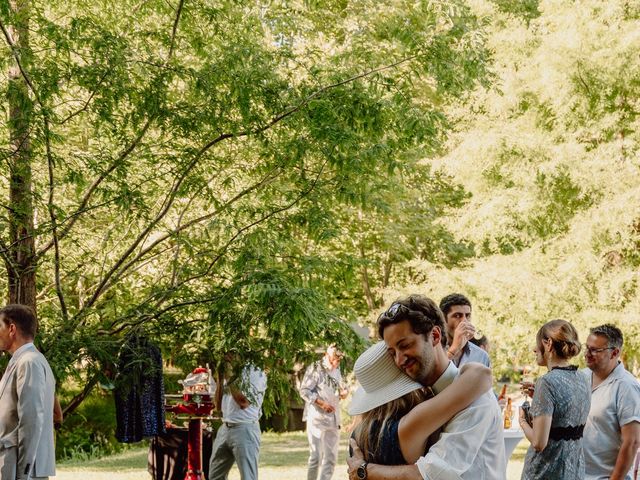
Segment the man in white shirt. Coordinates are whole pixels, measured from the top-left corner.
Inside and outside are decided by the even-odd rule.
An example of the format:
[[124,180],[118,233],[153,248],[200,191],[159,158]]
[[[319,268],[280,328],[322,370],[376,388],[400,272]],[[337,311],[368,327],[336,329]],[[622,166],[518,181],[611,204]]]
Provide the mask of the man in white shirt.
[[[506,462],[500,410],[490,389],[481,397],[451,419],[444,427],[439,439],[415,465],[385,466],[364,462],[362,454],[353,440],[354,455],[348,459],[350,479],[371,480],[403,479],[410,480],[457,480],[462,479],[485,480],[506,480]],[[397,366],[408,375],[426,387],[430,387],[437,394],[449,385],[458,374],[457,369],[445,354],[444,321],[443,314],[432,300],[420,295],[413,295],[393,303],[378,319],[378,330]]]
[[336,345],[331,345],[327,348],[324,357],[308,367],[300,386],[300,395],[305,401],[305,408],[303,418],[306,422],[306,428],[310,452],[307,471],[307,480],[330,480],[333,475],[338,454],[340,431],[340,412],[339,401],[345,398],[348,392],[343,382],[339,366],[343,355]]
[[591,378],[592,394],[591,405],[583,436],[586,476],[586,480],[632,480],[631,471],[636,453],[640,447],[640,385],[633,375],[626,371],[620,360],[623,339],[622,332],[615,326],[607,324],[591,329],[586,342],[585,358],[588,368],[584,371]]
[[245,365],[237,379],[225,383],[225,390],[222,399],[222,424],[218,430],[212,448],[209,473],[209,480],[225,480],[235,460],[240,473],[241,480],[258,480],[258,460],[261,436],[259,421],[262,412],[261,408],[267,384],[266,374],[258,368],[252,365]]

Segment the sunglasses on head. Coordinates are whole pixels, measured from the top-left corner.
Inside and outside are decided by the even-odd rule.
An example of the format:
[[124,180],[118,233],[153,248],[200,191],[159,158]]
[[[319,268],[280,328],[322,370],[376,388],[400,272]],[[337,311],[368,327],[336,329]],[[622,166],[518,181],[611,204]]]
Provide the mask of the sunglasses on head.
[[409,314],[412,310],[408,307],[400,303],[393,303],[387,310],[380,314],[378,321],[385,319],[395,320],[398,316]]

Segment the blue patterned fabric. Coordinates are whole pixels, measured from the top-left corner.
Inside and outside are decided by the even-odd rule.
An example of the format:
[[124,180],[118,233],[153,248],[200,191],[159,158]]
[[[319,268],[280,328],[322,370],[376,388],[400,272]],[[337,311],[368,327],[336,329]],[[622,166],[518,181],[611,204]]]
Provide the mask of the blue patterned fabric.
[[124,443],[132,443],[141,441],[144,437],[150,437],[165,433],[164,388],[162,373],[162,357],[159,348],[151,343],[145,337],[131,337],[121,348],[118,361],[118,375],[116,379],[115,397],[116,415],[117,422],[116,435],[117,440]]
[[[554,368],[537,381],[531,408],[532,417],[547,415],[552,416],[552,430],[560,431],[569,430],[573,427],[577,428],[584,425],[589,414],[591,395],[590,386],[584,376],[574,368]],[[582,438],[567,440],[555,440],[550,438],[544,450],[537,452],[530,446],[527,452],[521,480],[547,480],[551,479],[574,480],[585,479],[585,465]]]

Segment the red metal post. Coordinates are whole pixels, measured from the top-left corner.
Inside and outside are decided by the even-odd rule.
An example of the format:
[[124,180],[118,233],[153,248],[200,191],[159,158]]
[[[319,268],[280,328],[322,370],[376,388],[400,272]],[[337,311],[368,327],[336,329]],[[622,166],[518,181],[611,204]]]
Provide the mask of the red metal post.
[[189,419],[188,436],[188,465],[185,480],[205,480],[202,465],[202,420],[199,418]]

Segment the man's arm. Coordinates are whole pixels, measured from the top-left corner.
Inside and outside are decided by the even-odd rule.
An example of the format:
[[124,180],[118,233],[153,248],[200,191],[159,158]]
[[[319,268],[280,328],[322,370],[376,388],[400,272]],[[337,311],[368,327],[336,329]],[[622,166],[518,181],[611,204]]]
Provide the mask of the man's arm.
[[621,427],[621,435],[622,441],[614,469],[610,477],[610,480],[623,480],[625,476],[632,466],[637,452],[640,447],[640,422],[634,421]]
[[[497,403],[492,400],[486,400],[480,399],[454,417],[446,426],[440,438],[430,449],[428,453],[416,462],[423,478],[436,479],[458,479],[470,471],[480,450],[490,439],[487,434],[493,431],[502,430]],[[504,450],[504,444],[501,438],[495,438],[493,448],[495,449],[492,467],[496,470],[506,469]],[[494,412],[490,412],[492,408],[496,408]]]
[[249,391],[249,397],[233,382],[229,387],[229,392],[241,409],[245,409],[250,406],[254,401],[258,406],[262,404],[262,399],[266,390],[267,379],[265,373],[256,368],[245,367],[241,374],[242,384],[242,388]]
[[318,396],[318,376],[313,364],[307,368],[300,387],[300,394],[304,401],[310,404],[314,404],[326,412],[331,413],[336,409],[323,399]]
[[18,459],[16,471],[17,475],[16,480],[27,479],[33,468],[39,441],[43,428],[45,418],[52,422],[52,411],[45,412],[45,400],[46,376],[43,366],[34,359],[25,359],[16,367],[16,385],[18,400],[17,408],[18,420]]
[[[415,464],[409,465],[405,465],[389,466],[369,463],[367,466],[367,480],[424,480]],[[355,440],[352,437],[350,444],[353,451],[351,456],[347,457],[349,480],[359,480],[356,473],[358,468],[364,461],[364,457]]]
[[229,392],[238,405],[241,409],[245,409],[250,406],[250,402],[244,394],[234,385],[229,385]]

